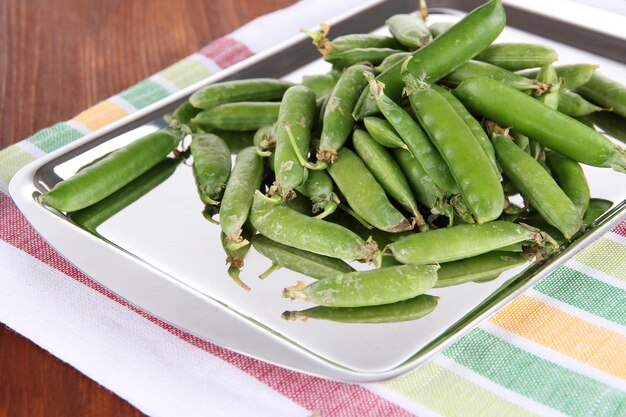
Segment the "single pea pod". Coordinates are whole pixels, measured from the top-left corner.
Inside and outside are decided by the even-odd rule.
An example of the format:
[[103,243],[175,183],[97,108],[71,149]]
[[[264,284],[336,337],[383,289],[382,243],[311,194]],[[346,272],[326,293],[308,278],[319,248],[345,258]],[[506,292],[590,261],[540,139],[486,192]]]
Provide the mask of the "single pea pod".
[[299,249],[330,257],[348,260],[361,260],[369,262],[375,257],[374,262],[379,262],[380,253],[374,242],[362,240],[359,236],[343,226],[323,220],[315,219],[291,209],[276,198],[268,198],[257,192],[253,202],[250,218],[252,224],[258,232],[276,242]]
[[622,84],[599,73],[595,72],[587,83],[581,86],[576,88],[576,92],[591,101],[601,106],[606,109],[610,109],[615,113],[626,118],[626,85]]
[[333,213],[341,202],[334,192],[334,187],[332,179],[326,171],[321,171],[313,170],[309,172],[306,181],[294,189],[299,193],[309,198],[313,204],[312,209],[313,213],[317,213],[321,210],[322,212],[315,217],[321,219]]
[[626,143],[626,118],[612,112],[605,111],[607,112],[597,112],[589,116],[594,124],[608,135],[625,143]]
[[280,112],[276,127],[276,147],[274,153],[274,167],[278,194],[285,199],[290,197],[294,188],[305,182],[308,171],[301,164],[297,154],[304,155],[308,153],[311,140],[311,131],[316,112],[316,99],[313,91],[303,86],[293,86],[286,91],[280,106]]
[[626,152],[600,133],[578,121],[570,117],[550,108],[539,101],[513,88],[486,78],[475,78],[464,81],[453,92],[470,110],[497,122],[500,126],[508,126],[551,149],[579,162],[593,166],[610,167],[621,172],[626,172]]
[[[244,266],[244,259],[248,252],[251,246],[249,244],[239,247],[234,247],[229,244],[229,240],[226,235],[222,233],[221,236],[221,240],[223,248],[227,256],[226,263],[228,266],[227,273],[235,283],[245,290],[250,292],[250,287],[241,280],[240,273]],[[242,237],[244,241],[250,242],[250,241],[254,242],[255,232],[253,228],[247,223],[243,228]]]
[[360,158],[350,150],[343,148],[339,151],[337,161],[332,165],[328,167],[328,171],[352,209],[368,223],[381,230],[392,232],[399,232],[411,229],[412,225],[389,201],[384,190]]
[[585,227],[589,226],[597,219],[606,212],[613,206],[613,202],[608,200],[591,198],[589,204],[589,205],[583,217],[583,223]]
[[112,194],[143,174],[158,163],[177,147],[181,137],[176,132],[168,130],[159,130],[134,141],[127,145],[112,152],[65,180],[57,184],[49,191],[41,196],[42,202],[58,210],[68,212],[79,210],[97,202]]
[[264,273],[260,277],[264,279],[272,271],[278,268],[285,268],[316,279],[321,279],[326,277],[348,273],[354,271],[352,267],[343,261],[339,259],[321,255],[304,250],[299,249],[276,242],[262,235],[258,235],[252,240],[252,244],[257,251],[272,261],[272,266]]
[[169,115],[164,118],[169,123],[170,127],[183,131],[187,133],[191,132],[191,128],[189,126],[191,119],[197,115],[201,110],[193,106],[189,101],[185,101],[180,105]]
[[503,210],[504,195],[500,181],[500,175],[490,168],[492,163],[465,122],[456,112],[444,97],[426,83],[421,82],[411,75],[407,73],[407,93],[412,107],[421,125],[437,148],[447,164],[460,189],[464,201],[476,220],[480,223],[491,221],[499,217]]
[[514,267],[526,264],[528,261],[521,253],[498,251],[493,251],[484,254],[469,258],[445,263],[441,264],[441,268],[438,272],[438,279],[435,288],[439,288],[457,285],[474,281],[480,281],[498,276],[503,272]]
[[497,66],[489,63],[471,60],[462,65],[444,77],[441,82],[447,85],[455,87],[465,80],[470,78],[481,77],[489,78],[523,91],[535,91],[539,89],[545,90],[547,87],[534,80],[529,79]]
[[361,307],[331,307],[319,306],[301,311],[287,311],[282,314],[282,318],[288,320],[305,320],[312,319],[325,320],[343,323],[389,323],[402,322],[416,320],[430,313],[437,307],[439,298],[434,296],[424,294],[410,299],[401,301],[394,303],[382,305]]
[[437,270],[440,266],[432,265],[399,265],[382,269],[363,271],[357,271],[325,278],[306,286],[302,283],[284,290],[283,296],[288,298],[309,301],[322,306],[337,307],[356,307],[382,305],[410,299],[423,294],[434,286],[437,280]]
[[534,241],[538,240],[538,233],[520,225],[503,221],[494,221],[482,224],[464,224],[430,231],[426,233],[413,234],[403,238],[387,246],[384,251],[390,253],[394,258],[404,264],[430,264],[448,262],[468,258],[499,249],[519,242]]
[[253,101],[268,101],[281,98],[286,90],[293,85],[293,83],[281,80],[266,78],[259,78],[257,79],[252,79],[228,81],[212,84],[197,91],[190,96],[189,101],[194,107],[202,109],[210,109],[226,103]]
[[254,134],[253,139],[253,145],[257,148],[257,153],[261,156],[267,157],[271,155],[276,146],[276,138],[275,125],[270,125],[259,128]]
[[219,215],[221,228],[226,237],[228,248],[232,250],[246,245],[250,243],[241,236],[243,226],[248,219],[255,191],[260,187],[263,175],[263,159],[256,152],[256,148],[252,146],[241,151],[237,156],[235,164],[225,189],[220,205]]
[[577,208],[550,175],[537,161],[521,149],[505,136],[494,134],[493,139],[497,157],[508,179],[512,181],[521,194],[542,216],[549,223],[561,231],[568,240],[582,227],[581,216]]
[[350,35],[345,35],[334,38],[331,42],[333,52],[345,51],[358,48],[387,48],[398,49],[400,45],[397,40],[389,36],[372,34],[348,34]]
[[553,48],[543,45],[527,43],[498,43],[491,45],[474,57],[474,59],[492,64],[511,71],[547,66],[558,60],[558,54]]
[[337,152],[344,144],[348,138],[354,125],[355,121],[352,117],[351,113],[361,91],[367,84],[367,79],[363,73],[371,73],[371,68],[364,65],[354,65],[345,70],[339,79],[328,99],[323,118],[323,127],[320,139],[320,147],[316,158],[323,163],[330,164],[334,162],[337,156]]
[[[562,65],[554,66],[560,81],[562,82],[561,87],[563,89],[574,89],[587,83],[595,72],[598,67],[596,64],[570,64],[566,65]],[[527,70],[519,71],[518,74],[531,79],[536,79],[540,70],[536,69]]]
[[396,49],[386,48],[378,48],[368,47],[366,48],[357,48],[339,52],[333,52],[324,56],[324,60],[339,68],[343,68],[362,63],[367,63],[373,65],[377,65],[382,63],[384,59],[396,53],[401,52]]
[[571,91],[564,90],[559,93],[558,111],[572,117],[582,117],[597,112],[607,110],[592,103],[591,103],[578,94]]
[[358,155],[385,191],[391,197],[410,213],[411,213],[416,224],[422,232],[429,229],[418,209],[417,204],[407,180],[398,164],[391,155],[388,150],[378,143],[366,132],[360,129],[355,129],[352,140],[353,146]]
[[236,102],[232,103],[222,104],[207,110],[202,111],[191,120],[192,124],[200,127],[206,130],[214,130],[218,129],[234,131],[254,131],[264,126],[274,124],[278,118],[280,106],[280,102]]
[[385,22],[390,32],[397,41],[404,46],[410,49],[418,49],[428,44],[432,39],[432,35],[422,19],[417,16],[406,14],[398,14],[390,17]]
[[431,142],[426,134],[422,129],[405,110],[388,97],[386,95],[383,90],[384,86],[377,81],[371,79],[370,86],[370,90],[380,111],[400,136],[411,152],[418,160],[422,166],[437,185],[439,187],[447,193],[454,194],[459,192],[458,186],[449,168],[435,146]]
[[326,73],[327,74],[322,74],[306,75],[302,77],[302,84],[312,90],[316,95],[318,99],[323,97],[329,94],[332,90],[336,84],[336,80],[332,74]]
[[403,61],[408,57],[412,56],[412,52],[397,52],[387,57],[377,66],[375,68],[374,73],[378,74],[382,73],[397,63]]
[[[506,23],[506,16],[501,0],[492,0],[474,10],[454,26],[431,42],[425,47],[418,49],[408,63],[408,69],[414,76],[422,78],[426,81],[433,83],[447,75],[485,49],[498,37]],[[385,85],[385,92],[393,101],[400,100],[404,86],[401,74],[403,63],[399,62],[381,74],[376,79]],[[364,90],[353,112],[354,117],[358,120],[377,112],[377,107],[375,102],[368,92]]]
[[580,164],[555,152],[549,152],[546,156],[546,161],[556,182],[574,204],[578,211],[581,218],[586,211],[590,200],[590,190],[584,173]]
[[201,201],[205,204],[217,205],[226,186],[231,170],[231,157],[230,150],[226,144],[220,137],[210,134],[193,134],[189,149],[193,158],[193,172],[197,188]]
[[155,166],[114,193],[101,200],[96,203],[77,211],[70,213],[69,217],[74,222],[83,228],[95,234],[98,226],[152,190],[171,176],[181,162],[181,159],[166,158]]
[[381,145],[390,148],[402,148],[408,150],[408,146],[404,143],[391,124],[387,120],[376,117],[367,117],[363,119],[364,126],[373,139]]

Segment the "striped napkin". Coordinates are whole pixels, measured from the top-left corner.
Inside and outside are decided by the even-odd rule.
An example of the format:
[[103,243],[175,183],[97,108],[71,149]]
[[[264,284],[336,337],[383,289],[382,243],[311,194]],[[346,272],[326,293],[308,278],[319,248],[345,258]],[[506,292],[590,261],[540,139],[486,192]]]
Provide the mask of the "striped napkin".
[[[42,239],[25,220],[7,194],[7,183],[17,170],[29,162],[275,44],[297,32],[300,27],[311,27],[360,3],[356,0],[316,0],[304,0],[289,8],[258,19],[166,69],[66,121],[39,132],[25,140],[0,152],[0,321],[122,397],[147,414],[158,416],[505,416],[626,416],[626,221],[595,241],[571,260],[423,366],[404,376],[381,383],[353,384],[335,382],[280,368],[227,350],[196,337],[129,304],[75,268]],[[282,28],[260,37],[256,36],[263,27]]]

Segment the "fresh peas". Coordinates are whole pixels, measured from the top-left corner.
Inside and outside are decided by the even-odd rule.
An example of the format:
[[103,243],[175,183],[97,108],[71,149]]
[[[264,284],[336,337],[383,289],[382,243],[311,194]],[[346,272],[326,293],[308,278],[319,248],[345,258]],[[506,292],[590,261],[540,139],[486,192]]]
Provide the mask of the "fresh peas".
[[493,251],[484,254],[469,258],[441,264],[441,268],[438,272],[438,279],[435,288],[439,288],[461,284],[472,281],[479,281],[496,276],[507,270],[517,266],[525,264],[529,261],[521,254],[513,252]]
[[193,158],[193,171],[199,195],[203,203],[208,204],[216,205],[218,204],[230,175],[231,165],[231,157],[229,148],[223,140],[217,136],[212,134],[193,134],[190,146],[190,151]]
[[262,79],[253,79],[229,81],[222,82],[210,85],[196,92],[190,96],[189,101],[194,107],[201,109],[210,109],[226,103],[253,101],[267,101],[281,98],[285,91],[294,84],[276,79],[260,78]]
[[[562,82],[561,89],[574,89],[588,82],[598,67],[598,65],[592,64],[572,64],[568,65],[560,65],[554,67],[560,80]],[[537,78],[538,70],[534,69],[532,70],[526,70],[518,72],[522,76],[533,79]]]
[[[222,233],[221,236],[222,245],[227,256],[226,263],[228,266],[227,272],[233,281],[242,288],[247,291],[250,291],[250,287],[241,280],[240,272],[244,265],[244,259],[250,248],[250,244],[238,247],[229,244],[229,240],[226,235]],[[255,233],[254,229],[247,223],[243,228],[242,236],[243,240],[247,242],[254,241]]]
[[156,165],[175,149],[181,138],[175,131],[161,130],[149,134],[121,148],[114,151],[78,172],[71,177],[57,184],[49,191],[41,196],[41,201],[58,210],[68,212],[79,210],[97,202],[118,190]]
[[388,36],[371,34],[349,34],[351,35],[346,35],[335,38],[331,41],[332,47],[332,52],[337,52],[360,48],[372,47],[373,48],[385,48],[398,49],[400,46],[396,39]]
[[480,53],[476,55],[474,59],[492,64],[505,69],[512,71],[520,70],[530,68],[543,67],[551,64],[558,59],[558,54],[554,49],[543,45],[523,43],[499,43],[497,44],[492,44]]
[[502,221],[495,221],[482,224],[464,224],[430,231],[426,233],[413,234],[388,245],[384,250],[403,264],[424,264],[448,262],[475,256],[505,247],[519,242],[536,241],[539,237],[537,232],[513,223]]
[[561,91],[559,94],[558,110],[567,115],[574,117],[579,117],[606,110],[594,104],[589,102],[582,97],[580,95],[570,91]]
[[437,265],[399,265],[382,269],[365,271],[357,271],[325,278],[306,286],[302,283],[285,289],[283,293],[284,297],[312,302],[322,306],[337,307],[358,307],[388,304],[412,298],[424,293],[433,287],[437,280]]
[[363,119],[363,121],[365,127],[375,141],[376,140],[380,145],[390,148],[402,148],[408,150],[408,146],[401,139],[393,127],[387,120],[375,117],[367,117]]
[[286,91],[280,106],[280,112],[276,127],[276,148],[274,154],[274,170],[276,174],[276,185],[278,194],[285,199],[289,198],[294,188],[305,182],[307,175],[307,171],[300,163],[297,153],[307,154],[310,145],[311,135],[311,129],[316,111],[315,93],[306,87],[302,86],[293,86]]
[[405,14],[398,14],[388,18],[385,22],[388,27],[390,32],[397,41],[404,46],[410,49],[417,49],[422,47],[429,43],[432,39],[432,35],[421,18],[416,16]]
[[511,86],[519,90],[537,90],[542,91],[548,88],[536,81],[524,77],[492,64],[478,61],[469,61],[462,65],[455,70],[445,76],[442,80],[443,83],[452,86],[456,86],[466,79],[477,77],[484,77],[492,79]]
[[191,123],[204,129],[213,130],[220,129],[234,131],[243,131],[256,130],[264,126],[272,124],[277,121],[279,113],[280,103],[276,102],[237,102],[233,103],[222,104],[207,110],[202,111],[191,120]]
[[375,306],[357,307],[332,307],[318,306],[302,311],[287,311],[282,314],[282,317],[287,320],[302,320],[313,319],[326,320],[343,323],[388,323],[410,321],[418,319],[432,312],[437,306],[439,297],[423,294],[408,300],[405,300],[394,303]]
[[554,152],[549,152],[546,156],[546,162],[549,167],[554,178],[560,187],[575,205],[581,218],[586,211],[589,204],[590,196],[590,190],[584,173],[581,166],[577,162],[558,154]]
[[599,73],[595,72],[587,83],[581,86],[576,88],[576,92],[593,102],[607,109],[611,109],[615,113],[626,118],[626,86]]
[[170,125],[170,127],[184,131],[187,133],[191,130],[188,126],[192,118],[196,116],[201,110],[201,109],[194,107],[189,101],[185,101],[185,102],[175,109],[171,115],[166,116],[166,120]]
[[360,158],[350,150],[343,148],[338,152],[336,162],[328,167],[328,171],[352,209],[367,222],[379,229],[391,232],[399,232],[411,229],[412,225],[389,201],[384,190],[379,184]]
[[241,151],[237,156],[236,162],[227,184],[221,201],[219,213],[221,228],[226,237],[228,248],[232,250],[246,245],[250,243],[241,236],[242,229],[248,218],[255,190],[259,188],[262,180],[263,170],[263,162],[261,157],[256,154],[256,148],[252,146]]
[[375,67],[375,74],[379,74],[385,71],[393,66],[397,63],[403,61],[408,57],[412,56],[412,52],[397,52],[385,58],[379,65]]
[[[326,256],[342,259],[371,261],[374,257],[380,258],[375,242],[366,242],[353,232],[342,226],[322,220],[311,218],[292,209],[281,203],[279,199],[270,199],[256,192],[250,216],[251,223],[259,233],[278,243]],[[375,259],[375,264],[380,261]]]
[[296,188],[296,191],[310,198],[313,203],[312,212],[316,213],[322,210],[322,212],[315,217],[321,219],[333,213],[337,208],[340,201],[333,191],[334,191],[333,181],[326,171],[311,170],[305,182]]
[[577,208],[549,174],[542,168],[540,164],[506,137],[495,133],[493,137],[494,146],[498,160],[503,169],[505,174],[513,183],[520,192],[541,215],[544,219],[562,232],[568,240],[582,227],[581,216]]
[[484,168],[491,166],[491,162],[467,125],[445,98],[427,84],[416,79],[412,75],[407,75],[407,92],[413,109],[422,125],[446,162],[460,189],[465,203],[477,221],[482,223],[494,220],[499,217],[503,209],[504,195],[500,182],[500,176],[496,174],[494,170]]
[[382,63],[386,58],[399,52],[398,50],[389,48],[375,48],[370,47],[366,48],[357,48],[344,51],[331,53],[324,56],[324,60],[340,68],[344,68],[361,63],[368,63],[372,65],[377,65]]
[[270,271],[277,267],[283,267],[310,277],[316,279],[320,279],[335,275],[338,275],[354,271],[352,267],[343,261],[339,259],[321,255],[281,244],[270,239],[262,235],[258,235],[251,241],[255,249],[273,262],[272,267],[265,273],[261,274],[261,278],[266,278]]
[[486,78],[473,78],[463,82],[454,90],[454,94],[471,110],[495,121],[502,126],[510,126],[517,131],[561,154],[579,162],[590,165],[604,167],[610,167],[621,172],[626,172],[626,152],[601,134],[574,119],[548,107],[539,101],[510,87]]

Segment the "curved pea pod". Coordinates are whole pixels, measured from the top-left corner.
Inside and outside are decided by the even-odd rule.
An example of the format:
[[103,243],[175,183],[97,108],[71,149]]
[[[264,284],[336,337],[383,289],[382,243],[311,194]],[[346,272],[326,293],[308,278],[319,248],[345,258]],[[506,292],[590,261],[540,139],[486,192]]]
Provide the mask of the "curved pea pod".
[[232,250],[246,245],[250,243],[241,236],[242,229],[248,218],[253,199],[254,194],[261,184],[263,173],[263,160],[258,154],[257,156],[255,147],[248,147],[239,153],[224,192],[220,205],[219,215],[221,228],[226,237],[228,247]]
[[[434,83],[472,58],[491,44],[501,32],[505,25],[506,18],[501,0],[492,0],[474,10],[463,19],[431,42],[425,47],[418,49],[408,63],[408,70],[417,77],[421,77],[426,81]],[[400,99],[404,85],[401,75],[402,63],[399,62],[377,77],[377,80],[384,84],[386,94],[394,101]],[[356,120],[376,113],[377,109],[376,104],[365,90],[361,95],[353,113]]]
[[320,24],[320,31],[313,31],[306,29],[299,30],[306,34],[312,39],[312,43],[316,46],[319,52],[323,55],[335,52],[340,52],[358,48],[374,47],[377,48],[396,48],[401,47],[394,38],[388,36],[372,34],[350,34],[337,37],[331,41],[327,39],[328,32],[330,31],[330,27],[326,24]]
[[609,111],[597,112],[590,115],[591,121],[599,128],[607,134],[614,138],[626,143],[626,118]]
[[[246,245],[239,247],[234,247],[228,244],[229,241],[226,235],[222,233],[221,236],[222,245],[227,256],[226,263],[228,266],[227,273],[235,283],[245,290],[250,292],[250,287],[241,280],[240,273],[244,266],[244,259],[249,251],[251,245]],[[249,225],[245,225],[243,228],[242,237],[245,241],[250,242],[250,241],[254,242],[255,232],[253,228]]]
[[420,82],[410,75],[407,76],[407,91],[411,105],[422,125],[446,162],[461,191],[465,203],[475,218],[481,224],[498,218],[503,211],[504,195],[500,180],[500,176],[493,170],[491,161],[465,122],[443,96],[431,88],[429,84]]
[[438,272],[438,279],[435,288],[439,288],[462,284],[467,282],[476,281],[480,281],[498,276],[503,272],[514,267],[525,264],[529,261],[522,254],[513,252],[493,251],[484,254],[469,258],[441,264],[441,268]]
[[317,213],[321,210],[323,211],[316,218],[321,219],[333,213],[340,202],[334,191],[333,181],[326,171],[321,171],[311,170],[305,182],[296,188],[296,191],[310,198],[313,203],[313,213]]
[[256,130],[264,126],[274,124],[278,119],[280,104],[279,102],[237,102],[233,103],[222,104],[203,111],[191,119],[191,123],[204,129],[213,130],[220,129],[234,131],[245,131]]
[[542,216],[550,224],[560,230],[568,240],[582,227],[581,216],[577,208],[550,175],[542,168],[540,164],[505,136],[494,134],[493,139],[498,160],[503,169],[505,174],[513,183],[523,196]]
[[544,45],[525,43],[497,43],[490,46],[474,57],[476,60],[485,62],[513,71],[530,68],[543,67],[551,64],[558,59],[558,53],[552,48]]
[[448,74],[441,80],[445,85],[456,86],[465,80],[477,77],[484,77],[489,78],[523,91],[545,91],[548,87],[534,80],[529,79],[497,66],[489,63],[472,60],[462,65],[455,70]]
[[416,157],[422,166],[437,185],[439,187],[450,194],[459,193],[459,188],[444,160],[422,129],[405,110],[388,97],[386,95],[383,90],[384,87],[378,81],[372,80],[370,84],[370,90],[380,111],[400,136],[414,157]]
[[283,296],[288,298],[309,301],[322,306],[337,307],[356,307],[382,305],[409,299],[425,293],[434,286],[437,280],[437,265],[399,265],[382,269],[363,271],[357,271],[325,278],[306,286],[302,283],[284,290]]
[[337,151],[343,146],[350,134],[354,125],[355,121],[352,117],[351,113],[361,91],[367,84],[367,79],[363,72],[370,73],[372,68],[364,65],[354,65],[345,70],[339,79],[328,99],[323,118],[323,127],[320,139],[320,147],[316,158],[323,163],[328,164],[333,163],[337,156]]
[[40,197],[42,202],[58,210],[67,212],[79,210],[97,202],[112,194],[143,174],[158,163],[177,147],[181,137],[173,131],[167,130],[161,130],[149,134],[129,144],[110,153],[96,161],[67,179],[57,184],[49,191]]
[[426,26],[424,22],[420,17],[407,14],[398,14],[388,18],[385,22],[390,32],[397,41],[404,46],[410,49],[417,49],[422,47],[429,43],[432,39],[432,35]]
[[270,125],[259,128],[254,134],[253,139],[253,143],[257,150],[257,154],[261,156],[270,156],[273,150],[276,146],[276,138],[275,125]]
[[402,148],[408,150],[408,146],[404,143],[391,124],[386,120],[375,117],[367,117],[362,120],[366,129],[372,137],[377,142],[381,145],[390,148]]
[[268,78],[259,78],[257,79],[252,79],[228,81],[212,84],[197,91],[190,96],[189,101],[194,107],[202,109],[210,109],[222,104],[229,103],[247,101],[268,101],[281,98],[286,90],[294,84],[290,82]]
[[375,242],[367,242],[348,229],[340,225],[322,220],[315,219],[291,209],[277,199],[270,199],[257,192],[254,199],[250,217],[251,223],[259,233],[276,242],[299,249],[339,259],[371,261],[373,257],[381,257]]
[[182,159],[176,159],[166,158],[149,170],[119,190],[94,204],[69,214],[70,219],[83,228],[95,234],[98,226],[131,204],[163,182],[172,175],[180,163]]
[[[562,83],[561,88],[566,89],[574,89],[588,82],[598,67],[596,64],[570,64],[568,65],[562,65],[554,66],[558,76]],[[528,78],[536,79],[539,72],[538,68],[537,69],[527,70],[519,71],[518,74]]]
[[281,244],[270,239],[262,235],[257,235],[251,243],[257,251],[272,261],[272,267],[259,277],[264,278],[272,271],[277,268],[285,268],[316,279],[321,279],[330,276],[338,275],[355,271],[352,267],[343,261],[339,259],[321,255]]
[[385,48],[378,48],[369,47],[365,48],[357,48],[339,52],[333,52],[324,56],[324,60],[340,68],[344,68],[361,63],[367,63],[373,65],[377,65],[383,62],[388,57],[399,52],[397,49]]
[[320,306],[301,311],[287,311],[282,314],[282,318],[289,320],[305,320],[312,319],[325,320],[343,323],[390,323],[416,320],[430,313],[437,307],[439,297],[423,294],[411,299],[389,304],[375,306],[357,307],[330,307]]
[[608,200],[591,198],[589,204],[589,205],[583,217],[583,224],[587,227],[590,225],[603,214],[607,211],[613,206],[613,202]]
[[378,143],[366,132],[357,128],[354,132],[352,141],[354,149],[378,182],[386,192],[390,196],[410,213],[411,213],[416,224],[421,231],[426,231],[428,227],[420,213],[408,182],[401,169],[391,155],[388,150]]
[[328,167],[328,171],[352,209],[368,223],[381,230],[392,232],[399,232],[411,229],[412,225],[389,201],[384,190],[360,158],[350,150],[343,148],[338,152],[337,162]]
[[426,233],[412,234],[386,246],[385,252],[390,252],[394,258],[404,264],[427,264],[448,262],[475,256],[502,248],[520,242],[530,241],[535,242],[540,238],[539,234],[535,231],[517,224],[503,221],[494,221],[489,223],[479,224],[464,224],[430,231]]
[[591,101],[607,109],[611,109],[615,113],[626,118],[626,85],[622,84],[599,73],[595,72],[591,77],[589,81],[583,85],[576,88],[576,92]]
[[311,130],[316,112],[316,100],[313,91],[303,86],[292,86],[285,94],[281,103],[279,118],[276,124],[276,147],[274,153],[274,167],[278,194],[285,199],[289,198],[294,188],[302,184],[307,179],[307,170],[301,165],[297,153],[307,155],[311,139]]
[[390,68],[397,63],[403,61],[408,57],[412,56],[412,52],[397,52],[385,58],[379,65],[375,67],[375,73],[379,74],[385,71]]
[[508,126],[551,149],[579,162],[594,166],[609,167],[622,172],[626,171],[626,152],[600,133],[578,121],[551,108],[531,97],[510,87],[486,78],[474,78],[462,82],[453,92],[469,109],[497,122],[500,126]]
[[218,204],[230,175],[231,165],[231,155],[230,150],[224,141],[216,135],[210,134],[193,134],[189,149],[193,158],[193,171],[196,184],[199,195],[203,203],[208,204],[216,205]]
[[572,117],[579,117],[606,110],[586,100],[578,94],[570,91],[561,91],[559,94],[558,111]]
[[323,97],[330,93],[336,84],[336,80],[332,74],[326,73],[327,74],[322,74],[306,75],[302,77],[302,84],[310,89],[315,93],[317,98]]
[[581,218],[586,211],[590,200],[590,190],[584,173],[579,163],[554,152],[549,152],[546,156],[546,161],[556,182],[574,204],[576,207]]

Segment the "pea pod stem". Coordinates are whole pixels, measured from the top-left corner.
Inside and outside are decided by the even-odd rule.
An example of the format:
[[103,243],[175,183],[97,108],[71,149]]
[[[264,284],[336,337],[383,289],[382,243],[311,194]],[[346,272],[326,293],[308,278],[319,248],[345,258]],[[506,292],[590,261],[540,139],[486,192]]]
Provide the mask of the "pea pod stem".
[[270,275],[277,270],[281,269],[281,267],[278,263],[274,262],[273,262],[271,266],[262,273],[259,276],[259,278],[263,280],[267,278]]

